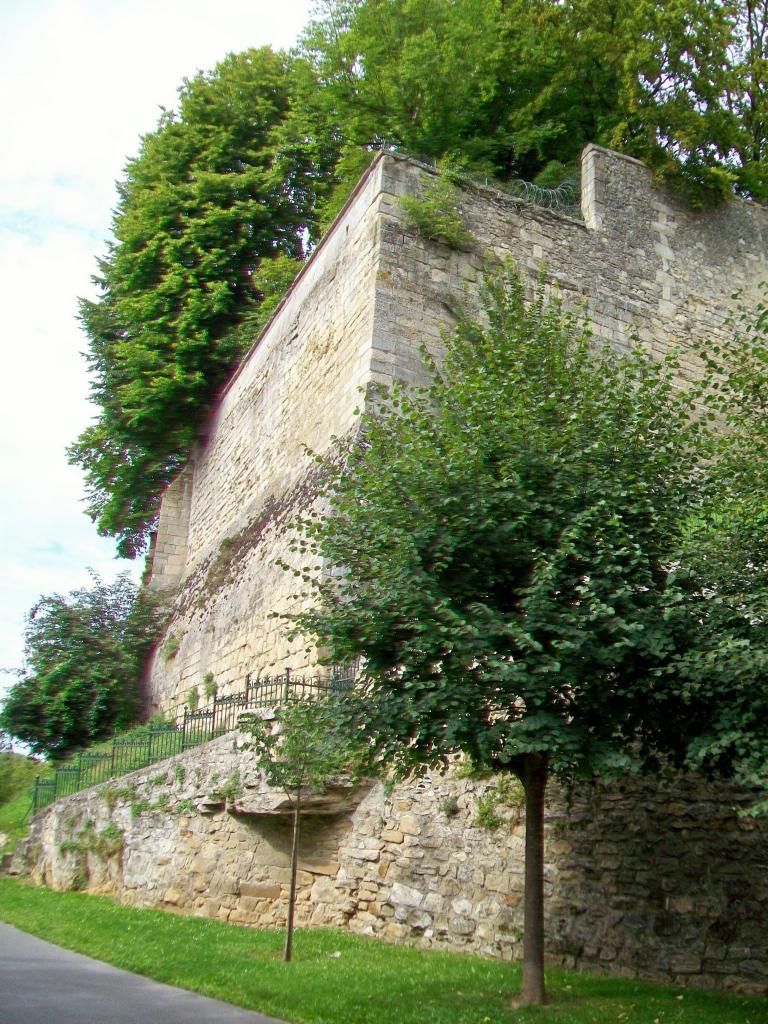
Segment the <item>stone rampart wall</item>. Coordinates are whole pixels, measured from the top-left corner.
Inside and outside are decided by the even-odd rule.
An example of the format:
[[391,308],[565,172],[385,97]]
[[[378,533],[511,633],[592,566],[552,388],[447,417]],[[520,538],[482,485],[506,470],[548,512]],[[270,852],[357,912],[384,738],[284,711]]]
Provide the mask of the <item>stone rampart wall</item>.
[[590,146],[583,156],[583,222],[524,204],[494,189],[470,185],[462,192],[461,209],[475,244],[460,252],[426,240],[406,228],[397,196],[416,193],[427,170],[408,160],[380,156],[298,280],[294,288],[225,391],[192,462],[164,499],[153,558],[154,585],[177,587],[169,644],[162,644],[150,667],[148,687],[153,708],[168,708],[212,671],[221,693],[243,689],[246,675],[304,668],[315,660],[301,641],[287,642],[281,622],[270,615],[296,608],[294,577],[277,566],[278,559],[300,568],[301,558],[289,551],[289,524],[296,513],[312,504],[316,486],[305,445],[319,452],[353,428],[362,389],[372,382],[424,381],[421,343],[435,354],[458,301],[475,302],[488,257],[514,260],[531,283],[539,277],[571,307],[587,311],[596,334],[621,349],[640,342],[660,356],[678,346],[684,349],[684,374],[696,376],[695,343],[729,338],[728,318],[759,301],[759,284],[768,278],[768,212],[735,199],[707,213],[695,213],[654,189],[649,171],[636,161]]
[[[745,798],[726,787],[704,787],[697,781],[679,780],[659,788],[653,783],[633,784],[630,790],[576,794],[570,808],[552,792],[546,819],[546,946],[551,963],[692,985],[768,994],[768,829],[736,813]],[[391,941],[464,950],[513,960],[521,954],[524,833],[519,788],[500,779],[461,778],[432,774],[388,792],[380,781],[355,789],[341,781],[323,797],[307,800],[312,812],[303,824],[297,912],[299,925],[336,925]],[[56,889],[79,888],[112,894],[124,902],[266,927],[284,925],[287,904],[291,829],[286,798],[259,782],[249,753],[237,750],[233,733],[158,765],[59,801],[36,816],[29,840],[17,851],[15,868]]]
[[381,162],[364,181],[353,202],[306,267],[268,329],[227,386],[183,480],[174,484],[164,499],[152,559],[152,584],[176,589],[173,617],[167,629],[173,643],[162,642],[149,668],[148,688],[153,710],[178,702],[211,671],[222,694],[244,688],[246,676],[289,668],[301,669],[308,663],[303,642],[289,643],[272,613],[294,606],[295,579],[276,565],[277,558],[296,562],[288,547],[286,528],[291,519],[311,503],[315,494],[314,465],[305,448],[325,452],[333,435],[345,436],[355,423],[354,412],[368,379],[374,284],[379,257],[378,241]]

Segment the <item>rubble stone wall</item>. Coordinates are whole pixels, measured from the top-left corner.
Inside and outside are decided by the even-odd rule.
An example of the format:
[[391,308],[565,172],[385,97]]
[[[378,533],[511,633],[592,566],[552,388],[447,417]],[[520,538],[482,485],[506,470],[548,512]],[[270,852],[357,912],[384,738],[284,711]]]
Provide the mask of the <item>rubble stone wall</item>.
[[[551,791],[546,820],[546,945],[551,963],[705,987],[768,994],[768,828],[736,813],[747,797],[726,787],[703,787],[699,781],[682,779],[663,785],[635,782],[630,789],[575,793],[570,804]],[[390,790],[379,780],[356,788],[341,780],[323,796],[307,796],[298,879],[297,924],[345,926],[356,932],[425,947],[453,948],[513,960],[521,954],[524,828],[519,787],[508,779],[462,777],[460,772],[433,774]],[[29,839],[16,851],[15,868],[56,889],[80,888],[112,894],[124,902],[263,927],[283,926],[286,917],[291,836],[290,805],[282,793],[265,787],[233,733],[162,763],[59,801],[36,816]]]

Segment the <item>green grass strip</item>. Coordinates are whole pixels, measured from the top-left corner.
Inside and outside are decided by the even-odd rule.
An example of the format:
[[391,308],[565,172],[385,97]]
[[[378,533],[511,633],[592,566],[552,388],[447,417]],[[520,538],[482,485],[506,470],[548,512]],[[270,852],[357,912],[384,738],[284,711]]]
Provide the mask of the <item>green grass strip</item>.
[[51,767],[17,754],[0,752],[0,832],[7,836],[7,842],[4,846],[0,843],[0,852],[10,852],[21,837],[26,835],[32,810],[32,797],[35,777],[49,778],[53,772]]
[[55,893],[11,879],[0,879],[0,919],[32,934],[131,971],[299,1024],[520,1024],[538,1021],[558,1024],[768,1024],[767,1000],[669,988],[652,984],[552,970],[547,971],[552,1004],[542,1009],[513,1009],[508,1001],[519,985],[519,967],[470,955],[414,950],[328,929],[298,931],[293,963],[282,963],[282,932],[234,927],[217,921],[119,906],[108,898],[79,893]]

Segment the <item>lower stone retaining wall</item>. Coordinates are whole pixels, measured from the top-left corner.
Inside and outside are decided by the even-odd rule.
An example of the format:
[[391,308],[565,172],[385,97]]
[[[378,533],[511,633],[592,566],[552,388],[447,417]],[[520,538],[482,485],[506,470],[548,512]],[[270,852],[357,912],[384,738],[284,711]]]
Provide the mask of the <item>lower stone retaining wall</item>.
[[[729,788],[680,779],[674,783],[633,782],[631,787],[576,794],[570,805],[552,792],[546,823],[547,950],[552,963],[698,986],[768,994],[768,828],[735,812],[748,798]],[[513,960],[521,955],[524,828],[519,787],[509,780],[462,777],[460,771],[449,775],[431,774],[388,791],[381,782],[353,788],[342,781],[313,805],[303,827],[297,911],[297,924],[345,926],[356,932],[417,945],[461,949]],[[162,763],[58,801],[35,817],[29,839],[20,845],[11,868],[57,890],[76,887],[112,894],[123,902],[207,916],[239,924],[282,926],[286,915],[291,824],[287,799],[258,780],[250,754],[239,749],[232,734]]]

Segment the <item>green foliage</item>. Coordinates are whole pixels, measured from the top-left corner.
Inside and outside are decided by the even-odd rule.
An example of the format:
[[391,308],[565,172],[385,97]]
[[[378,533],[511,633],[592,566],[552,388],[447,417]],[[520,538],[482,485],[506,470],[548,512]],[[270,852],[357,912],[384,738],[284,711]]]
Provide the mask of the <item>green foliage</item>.
[[134,820],[141,816],[142,814],[153,810],[153,804],[148,798],[142,798],[134,801],[130,805],[131,817]]
[[218,685],[215,680],[213,673],[208,671],[203,678],[203,691],[205,698],[209,701],[216,697],[218,690]]
[[10,852],[20,838],[26,834],[32,803],[34,780],[39,777],[43,779],[50,775],[51,769],[40,762],[9,751],[2,751],[0,757],[0,831],[8,837],[7,844],[0,848],[0,853]]
[[439,242],[455,249],[468,248],[474,239],[465,226],[459,206],[460,193],[455,181],[458,174],[452,165],[444,161],[440,164],[437,176],[427,178],[422,187],[422,194],[418,197],[404,195],[398,198],[398,203],[406,215],[406,223],[427,239]]
[[[0,878],[0,919],[45,939],[132,972],[228,1001],[282,1020],[300,1020],[307,1024],[381,1024],[396,1018],[399,1024],[432,1024],[449,1021],[453,1024],[534,1024],[544,1015],[512,1006],[509,995],[519,977],[520,965],[497,959],[384,943],[337,929],[305,929],[296,956],[298,970],[287,971],[279,959],[280,935],[275,929],[235,928],[225,922],[119,905],[109,897],[57,892]],[[765,997],[674,988],[646,982],[549,969],[551,1001],[544,1016],[548,1024],[687,1024],[762,1024],[765,1018]]]
[[81,302],[81,318],[88,337],[93,400],[100,410],[96,423],[87,428],[70,451],[71,461],[85,469],[90,513],[102,533],[116,535],[120,554],[131,557],[142,549],[154,521],[158,494],[183,463],[214,395],[251,339],[243,337],[237,328],[260,301],[250,277],[259,265],[282,252],[293,260],[303,256],[303,235],[314,196],[290,185],[304,170],[282,150],[278,161],[274,133],[288,114],[291,90],[287,59],[265,48],[228,56],[211,73],[199,73],[180,87],[178,112],[164,112],[155,131],[143,137],[140,154],[128,163],[113,221],[114,242],[101,262],[98,278],[100,298]]
[[242,715],[242,730],[251,736],[245,748],[253,751],[257,766],[270,786],[283,789],[295,802],[298,791],[304,788],[322,792],[333,777],[343,774],[354,777],[363,773],[368,764],[367,750],[356,734],[348,732],[344,727],[339,702],[334,700],[320,700],[307,703],[293,703],[277,708],[274,723],[254,715]]
[[186,769],[184,765],[180,763],[176,763],[174,766],[174,776],[179,787],[183,787],[186,780]]
[[20,790],[26,791],[30,784],[39,773],[41,767],[40,763],[32,760],[20,754],[16,754],[11,751],[0,751],[0,805],[4,804],[16,796]]
[[95,835],[93,843],[93,849],[102,859],[107,859],[120,853],[124,847],[125,843],[125,836],[122,830],[114,823],[110,822],[103,830]]
[[180,637],[174,633],[169,633],[164,642],[161,652],[163,659],[167,662],[171,661],[176,655],[180,647],[181,641]]
[[504,809],[512,809],[515,813],[509,824],[513,827],[518,823],[525,800],[524,790],[520,784],[509,775],[497,777],[494,785],[489,786],[477,800],[475,825],[490,831],[494,831],[501,827],[507,819],[502,816]]
[[25,669],[17,682],[12,686],[0,714],[0,727],[28,743],[33,751],[59,759],[73,749],[87,745],[134,720],[140,710],[139,685],[144,661],[154,640],[158,621],[158,610],[149,592],[139,592],[126,573],[120,575],[109,585],[93,573],[93,586],[75,591],[66,596],[55,594],[42,597],[28,614],[25,633]]
[[121,801],[125,801],[133,803],[136,799],[137,789],[135,785],[131,784],[123,787],[106,786],[102,791],[102,798],[111,813],[116,805]]
[[644,159],[698,203],[734,190],[763,199],[767,194],[766,37],[763,6],[751,3],[671,0],[663,4],[604,3],[600,0],[509,0],[503,4],[490,0],[331,0],[304,36],[303,51],[324,88],[313,103],[335,111],[339,132],[347,147],[390,146],[432,159],[459,153],[475,168],[503,180],[518,176],[551,187],[572,174],[583,146],[590,141],[615,146]]
[[438,805],[441,812],[448,818],[455,817],[459,811],[458,799],[452,795],[448,795],[441,800]]
[[271,317],[303,265],[303,261],[290,257],[282,252],[268,260],[263,260],[252,276],[252,285],[260,300],[258,308],[245,319],[244,328],[248,333],[248,344],[252,343],[259,335]]
[[323,792],[334,777],[343,774],[352,779],[358,779],[370,765],[369,750],[358,730],[345,729],[339,710],[339,701],[332,698],[306,703],[290,703],[276,708],[273,722],[252,714],[241,717],[241,728],[252,737],[243,747],[253,752],[257,768],[268,785],[283,789],[293,806],[293,833],[284,961],[291,961],[292,952],[299,852],[299,838],[302,814],[301,803],[304,790]]
[[425,764],[440,765],[461,749],[480,767],[517,771],[529,755],[544,755],[551,770],[564,778],[656,763],[660,749],[682,755],[681,736],[690,735],[689,709],[675,680],[661,671],[685,636],[681,584],[668,567],[679,550],[687,521],[700,504],[700,475],[712,446],[705,422],[690,415],[701,393],[674,387],[675,361],[659,364],[640,352],[622,358],[597,344],[556,302],[526,302],[519,277],[510,271],[489,278],[484,325],[464,318],[446,342],[445,359],[431,387],[413,393],[396,387],[362,423],[363,442],[346,450],[343,472],[329,462],[329,516],[307,520],[299,544],[313,564],[344,567],[344,573],[306,572],[316,607],[294,620],[336,659],[364,658],[364,696],[358,709],[361,726],[382,757],[406,770]]
[[187,705],[190,711],[196,711],[200,702],[200,693],[198,687],[195,686],[189,689],[186,700]]
[[77,890],[85,888],[88,879],[86,855],[92,853],[105,860],[120,853],[125,846],[125,834],[115,823],[111,822],[100,832],[96,832],[95,823],[92,819],[87,819],[73,836],[59,844],[59,851],[63,854],[73,854],[78,858],[79,866],[75,877],[78,881],[71,883],[71,888]]
[[690,522],[683,557],[701,583],[698,602],[690,619],[695,640],[675,668],[684,684],[710,711],[690,748],[690,763],[699,770],[717,774],[734,774],[746,786],[758,790],[752,813],[768,813],[768,542],[768,403],[768,306],[764,301],[755,313],[742,313],[727,346],[703,346],[701,356],[706,359],[715,384],[707,403],[721,428],[702,488],[705,499],[701,513]]
[[232,803],[242,792],[242,782],[238,771],[232,773],[222,789],[222,793],[225,799],[228,803]]
[[503,820],[499,815],[497,811],[498,802],[495,794],[491,789],[477,800],[475,825],[489,831],[495,831],[502,825]]

